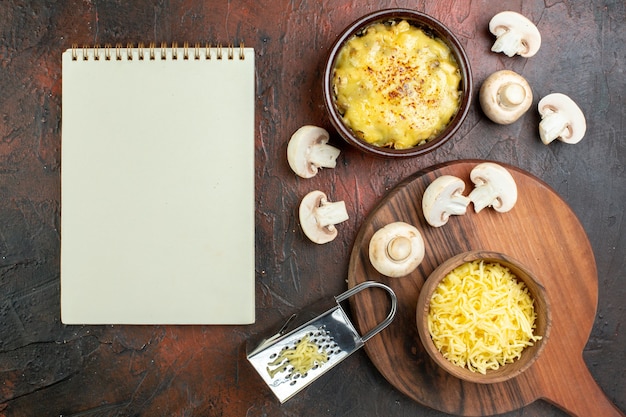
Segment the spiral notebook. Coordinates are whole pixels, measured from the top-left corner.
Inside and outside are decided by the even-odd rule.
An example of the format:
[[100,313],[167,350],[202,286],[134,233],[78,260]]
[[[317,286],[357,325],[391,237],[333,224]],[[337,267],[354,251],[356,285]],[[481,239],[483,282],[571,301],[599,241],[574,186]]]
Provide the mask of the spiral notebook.
[[254,277],[254,123],[255,57],[253,48],[185,44],[180,46],[75,47],[63,52],[62,59],[61,287],[61,320],[67,324],[250,324],[255,320]]

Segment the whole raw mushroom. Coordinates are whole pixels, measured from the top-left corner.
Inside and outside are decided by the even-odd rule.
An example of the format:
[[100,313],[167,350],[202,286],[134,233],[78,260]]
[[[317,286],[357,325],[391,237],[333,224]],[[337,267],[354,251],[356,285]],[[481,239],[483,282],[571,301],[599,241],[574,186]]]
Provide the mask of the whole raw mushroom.
[[298,129],[291,137],[287,149],[287,156],[288,162],[293,171],[299,176],[303,178],[313,178],[317,173],[319,168],[335,168],[336,164],[336,160],[340,153],[340,150],[328,144],[329,139],[329,135],[327,131],[320,127],[309,125],[305,125]]
[[542,98],[538,104],[538,110],[542,118],[539,127],[540,138],[544,144],[548,144],[555,140],[558,140],[570,144],[574,144],[580,142],[586,133],[586,122],[585,117],[582,111],[572,99],[566,95],[559,93],[552,93]]
[[481,107],[486,116],[494,122],[503,125],[510,124],[516,121],[529,109],[532,104],[533,96],[531,88],[525,78],[513,71],[507,70],[502,70],[493,73],[483,82],[479,94],[479,99]]
[[510,57],[512,57],[517,54],[523,57],[530,57],[536,54],[541,45],[541,35],[534,23],[524,16],[514,11],[504,11],[497,14],[490,20],[489,27],[490,32],[497,37],[490,51],[497,52],[501,52]]
[[335,239],[338,233],[335,225],[350,219],[349,218],[344,201],[334,202],[330,202],[325,193],[317,190],[309,193],[303,198],[299,207],[299,216],[301,227],[306,236],[313,242],[319,244],[327,243]]
[[372,266],[380,273],[386,276],[395,278],[405,276],[414,271],[424,258],[425,248],[423,239],[418,229],[412,225],[404,222],[394,222],[386,225],[375,232],[370,240],[369,247],[369,256]]
[[475,166],[470,173],[470,178],[475,185],[475,187],[468,196],[472,202],[476,213],[487,207],[492,207],[495,211],[503,213],[512,209],[517,201],[517,187],[514,179],[508,170],[500,165],[492,162],[484,162]]
[[424,193],[422,199],[422,204],[423,214],[427,222],[434,227],[439,227],[445,225],[451,215],[462,215],[466,213],[466,209],[470,202],[470,199],[462,194],[465,188],[465,182],[457,177],[450,175],[442,175],[434,180],[427,188]]

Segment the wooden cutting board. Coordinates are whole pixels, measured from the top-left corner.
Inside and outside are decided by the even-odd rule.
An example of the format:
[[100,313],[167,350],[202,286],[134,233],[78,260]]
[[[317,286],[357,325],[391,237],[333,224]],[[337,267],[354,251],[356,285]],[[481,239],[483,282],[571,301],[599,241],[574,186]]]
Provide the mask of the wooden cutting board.
[[[473,186],[469,178],[470,170],[482,161],[467,160],[447,163],[418,172],[394,188],[368,216],[357,235],[351,255],[348,277],[349,288],[368,279],[388,284],[398,296],[398,311],[393,323],[380,334],[366,343],[365,348],[372,362],[393,386],[419,403],[450,414],[474,416],[499,414],[520,408],[538,399],[544,399],[574,416],[625,416],[608,399],[588,371],[582,353],[594,322],[598,296],[598,278],[593,252],[583,227],[568,205],[549,186],[530,174],[515,167],[503,164],[512,174],[518,186],[518,203],[509,213],[498,213],[488,208],[476,214],[471,203],[465,216],[452,216],[447,224],[439,228],[429,227],[422,215],[421,201],[424,190],[436,178],[445,174],[457,176],[466,182],[466,196]],[[455,254],[471,250],[487,250],[501,252],[516,258],[532,270],[546,288],[552,308],[552,330],[543,353],[531,368],[513,380],[491,385],[475,384],[456,379],[438,368],[423,349],[416,327],[416,304],[422,284],[437,265]],[[400,220],[415,225],[421,232],[426,244],[426,258],[412,275],[401,278],[388,278],[375,271],[368,260],[368,244],[373,233],[384,225]],[[362,334],[382,320],[388,311],[388,301],[384,291],[368,291],[350,299],[355,322]]]

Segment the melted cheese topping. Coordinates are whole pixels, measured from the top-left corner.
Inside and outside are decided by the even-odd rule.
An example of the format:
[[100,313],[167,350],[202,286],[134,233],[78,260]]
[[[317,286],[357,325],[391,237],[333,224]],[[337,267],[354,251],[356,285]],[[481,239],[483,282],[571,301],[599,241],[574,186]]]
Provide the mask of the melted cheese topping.
[[[297,375],[303,376],[313,368],[319,366],[328,361],[328,355],[325,349],[321,348],[315,343],[309,340],[308,334],[300,340],[294,348],[285,348],[280,353],[273,361],[269,363],[266,369],[271,378],[274,378],[276,374],[287,371],[291,367],[290,371],[286,378],[291,378]],[[270,369],[270,366],[274,366],[274,369]]]
[[432,297],[428,319],[429,332],[437,349],[451,362],[461,367],[466,367],[472,371],[485,374],[488,369],[495,369],[520,357],[524,348],[532,345],[542,337],[533,334],[536,316],[532,299],[525,284],[517,279],[507,268],[497,263],[484,263],[481,259],[462,265],[450,272],[437,287]]
[[334,85],[337,105],[345,123],[361,139],[378,146],[406,149],[425,143],[442,131],[456,113],[460,104],[460,70],[448,46],[441,40],[428,35],[422,30],[404,20],[397,23],[375,24],[367,28],[364,34],[350,38],[339,53],[334,73]]

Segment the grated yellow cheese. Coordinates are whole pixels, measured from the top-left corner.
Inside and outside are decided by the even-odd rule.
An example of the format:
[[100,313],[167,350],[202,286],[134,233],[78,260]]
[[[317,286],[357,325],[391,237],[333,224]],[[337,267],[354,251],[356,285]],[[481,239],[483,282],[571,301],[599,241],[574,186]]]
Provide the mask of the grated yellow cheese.
[[542,337],[533,334],[536,316],[532,298],[525,284],[517,279],[509,269],[497,263],[490,263],[479,260],[463,264],[452,271],[440,283],[432,296],[428,318],[429,332],[436,347],[447,359],[456,365],[484,375],[488,369],[494,370],[521,357],[523,349],[533,344]]
[[[300,340],[294,348],[284,348],[273,361],[271,361],[266,369],[272,379],[277,374],[287,371],[290,366],[292,368],[286,378],[291,378],[297,374],[304,375],[316,366],[319,366],[328,361],[328,355],[325,349],[320,347],[315,343],[309,340],[308,334]],[[276,368],[270,369],[271,365]]]

